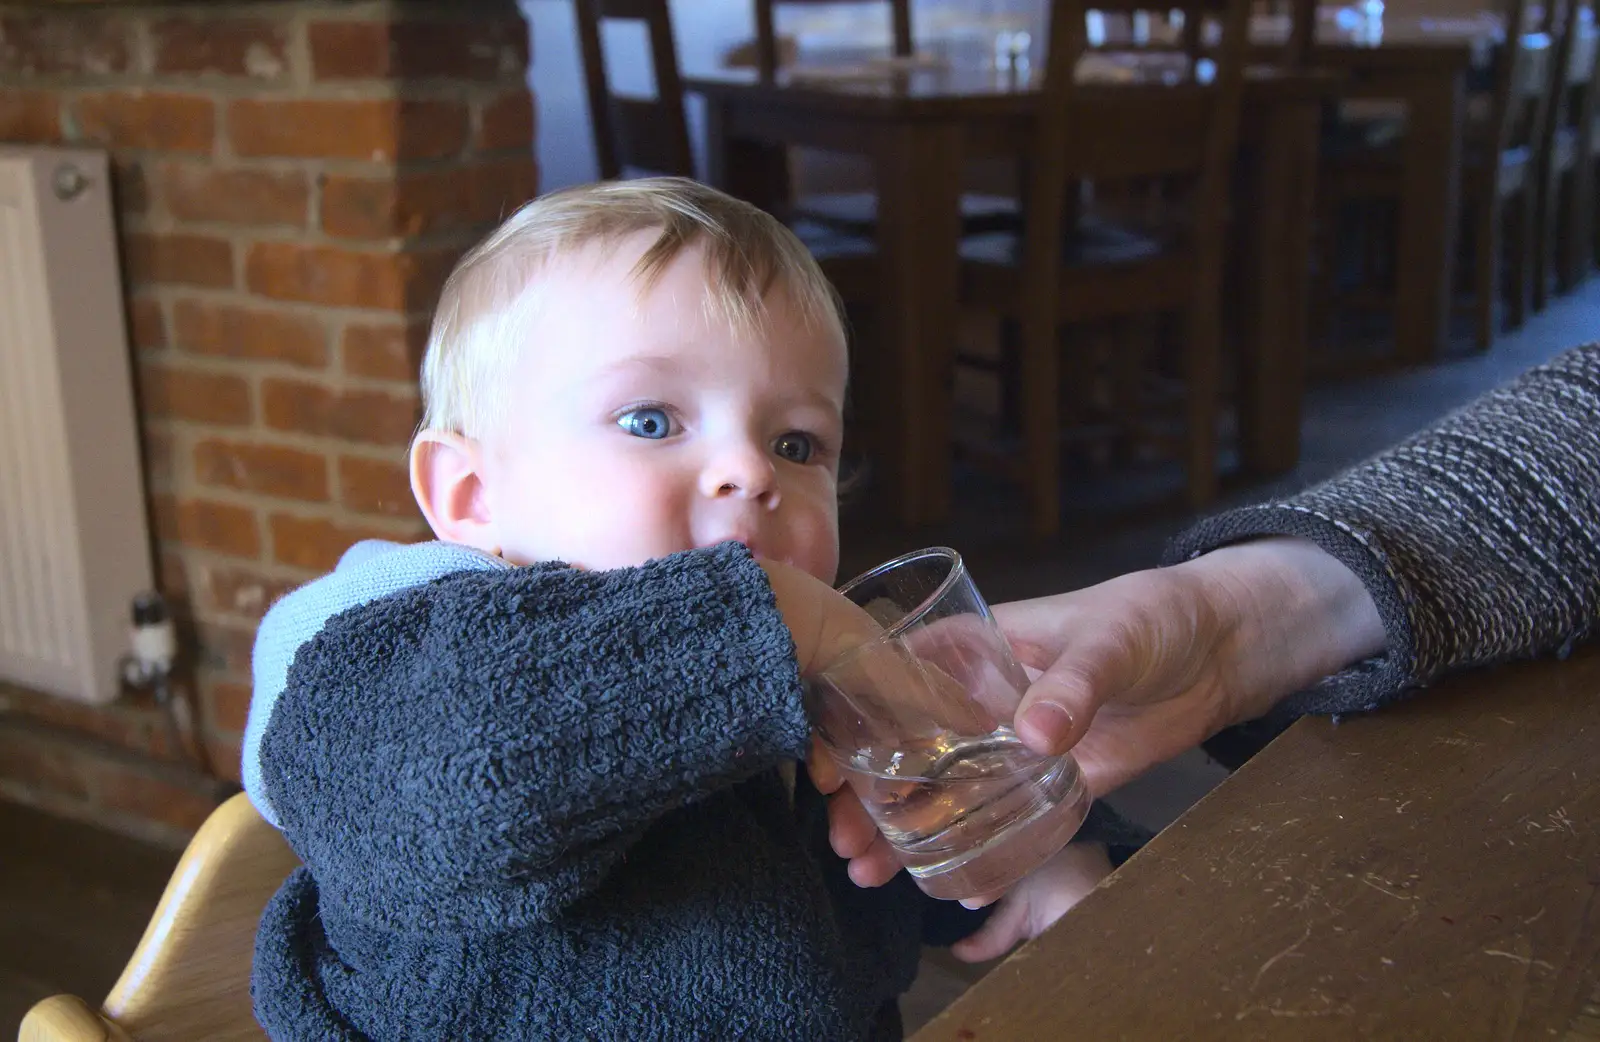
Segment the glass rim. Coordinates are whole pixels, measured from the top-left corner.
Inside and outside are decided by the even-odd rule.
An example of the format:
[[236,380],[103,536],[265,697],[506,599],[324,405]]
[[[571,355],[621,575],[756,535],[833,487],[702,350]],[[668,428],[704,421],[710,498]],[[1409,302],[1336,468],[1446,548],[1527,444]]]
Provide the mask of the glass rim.
[[[896,639],[917,622],[966,574],[965,562],[959,552],[947,546],[931,546],[908,552],[881,563],[851,579],[836,589],[839,594],[847,596],[851,590],[890,571],[924,558],[935,557],[945,560],[950,564],[949,572],[934,590],[893,624],[884,627],[883,632],[861,646]],[[854,655],[860,647],[841,657],[839,662]]]

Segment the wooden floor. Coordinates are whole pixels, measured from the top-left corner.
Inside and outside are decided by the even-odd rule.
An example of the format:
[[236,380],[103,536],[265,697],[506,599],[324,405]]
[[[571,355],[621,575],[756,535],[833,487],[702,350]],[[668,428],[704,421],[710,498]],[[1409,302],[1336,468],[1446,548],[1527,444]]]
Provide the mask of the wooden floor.
[[[106,994],[140,936],[179,855],[0,801],[0,1040],[13,1038],[22,1013],[41,997],[65,990],[96,1002]],[[1301,467],[1272,486],[1232,487],[1224,504],[1249,502],[1319,480],[1381,448],[1483,391],[1573,345],[1600,337],[1600,278],[1594,280],[1482,356],[1466,356],[1410,373],[1392,373],[1317,387],[1307,401],[1304,456]],[[987,596],[996,601],[1070,589],[1156,563],[1163,545],[1188,519],[1172,512],[1136,520],[1113,512],[1111,522],[1069,514],[1069,531],[1054,545],[1042,546],[1021,536],[1022,511],[1004,517],[1006,493],[977,486],[958,497],[959,516],[944,530],[912,534],[874,531],[869,517],[847,525],[845,575],[907,549],[910,542],[961,547]],[[1159,825],[1196,798],[1199,781],[1180,772],[1151,776],[1110,800],[1135,818]],[[957,995],[976,972],[943,954],[926,959],[918,989],[904,1001],[908,1028],[920,1023]],[[1074,502],[1088,503],[1097,490],[1086,487]]]
[[67,991],[97,1002],[108,992],[140,937],[180,853],[153,847],[86,825],[68,821],[0,800],[0,970],[0,1039],[13,1039],[22,1015],[36,1000]]

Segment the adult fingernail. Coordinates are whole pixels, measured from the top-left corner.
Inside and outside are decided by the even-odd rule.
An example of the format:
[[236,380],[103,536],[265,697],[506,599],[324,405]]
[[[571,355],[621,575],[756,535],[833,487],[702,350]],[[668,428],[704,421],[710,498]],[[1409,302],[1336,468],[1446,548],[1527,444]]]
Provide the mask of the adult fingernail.
[[1055,703],[1041,702],[1031,707],[1024,716],[1022,723],[1047,745],[1052,749],[1058,749],[1065,745],[1071,734],[1074,722],[1070,712]]

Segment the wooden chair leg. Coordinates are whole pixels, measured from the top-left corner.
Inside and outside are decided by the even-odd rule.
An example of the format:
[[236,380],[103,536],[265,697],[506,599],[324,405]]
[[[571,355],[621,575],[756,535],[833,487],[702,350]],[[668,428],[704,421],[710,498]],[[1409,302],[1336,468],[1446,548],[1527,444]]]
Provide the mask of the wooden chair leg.
[[1494,314],[1497,295],[1497,273],[1499,265],[1500,240],[1497,207],[1494,199],[1481,197],[1473,202],[1475,229],[1475,280],[1474,287],[1475,343],[1478,351],[1487,351],[1492,345],[1495,331]]
[[1584,190],[1591,182],[1594,174],[1590,164],[1581,161],[1565,180],[1563,216],[1559,220],[1560,279],[1563,292],[1570,292],[1584,281],[1589,271],[1588,244],[1594,233],[1593,222],[1594,207],[1592,194]]
[[1531,201],[1525,192],[1520,194],[1507,202],[1505,216],[1508,222],[1503,238],[1509,246],[1504,280],[1507,305],[1506,330],[1520,329],[1527,317],[1528,282],[1532,226]]
[[1204,507],[1215,500],[1218,491],[1217,444],[1221,374],[1221,334],[1219,309],[1215,294],[1202,294],[1200,299],[1189,311],[1186,333],[1186,450],[1185,455],[1188,504],[1194,508]]
[[1023,432],[1025,446],[1024,473],[1030,504],[1031,527],[1034,535],[1047,538],[1057,535],[1060,527],[1060,424],[1059,419],[1060,353],[1057,347],[1053,316],[1047,322],[1041,314],[1023,322],[1021,353]]
[[999,431],[1003,437],[1014,437],[1020,431],[1021,399],[1020,336],[1017,321],[1002,317],[999,327],[998,347],[999,407]]
[[1531,217],[1525,236],[1527,246],[1525,263],[1530,276],[1529,299],[1532,313],[1537,314],[1544,312],[1548,302],[1553,248],[1553,225],[1556,202],[1555,194],[1560,178],[1540,178],[1537,185],[1526,190],[1532,194]]

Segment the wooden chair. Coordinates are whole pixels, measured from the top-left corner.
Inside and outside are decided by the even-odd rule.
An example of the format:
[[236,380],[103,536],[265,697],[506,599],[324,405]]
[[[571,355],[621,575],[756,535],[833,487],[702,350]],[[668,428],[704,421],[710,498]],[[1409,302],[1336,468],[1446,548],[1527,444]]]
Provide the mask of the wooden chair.
[[1589,267],[1587,248],[1594,231],[1593,182],[1596,168],[1594,130],[1599,77],[1600,29],[1570,2],[1562,13],[1564,17],[1554,61],[1557,77],[1539,152],[1541,165],[1535,210],[1532,258],[1532,307],[1537,312],[1546,306],[1552,269],[1558,290],[1566,292],[1581,282]]
[[299,862],[279,832],[263,820],[241,792],[212,813],[187,847],[139,944],[122,975],[97,1011],[77,996],[59,995],[39,1002],[22,1020],[19,1042],[243,1042],[259,1042],[266,1037],[252,1015],[250,977],[256,930],[263,907]]
[[[1553,39],[1548,31],[1514,35],[1497,56],[1486,118],[1468,129],[1463,159],[1462,195],[1472,231],[1475,341],[1479,350],[1488,350],[1495,334],[1494,311],[1497,295],[1504,296],[1507,328],[1520,327],[1526,315],[1530,259],[1533,255],[1541,147],[1553,85]],[[1330,211],[1346,201],[1392,200],[1400,196],[1402,172],[1398,147],[1390,146],[1352,151],[1325,161],[1319,183]],[[1506,5],[1505,25],[1524,25],[1525,0],[1512,0]]]
[[[1182,12],[1182,49],[1167,57],[1167,76],[1131,86],[1079,83],[1074,70],[1086,49],[1085,0],[1052,0],[1046,68],[1026,190],[1025,225],[1021,236],[990,236],[971,240],[963,247],[963,296],[968,305],[1017,322],[1020,330],[1020,404],[1023,453],[1004,461],[1030,492],[1032,529],[1041,536],[1058,531],[1060,508],[1062,326],[1166,312],[1180,318],[1185,405],[1183,451],[1189,501],[1200,505],[1214,498],[1221,367],[1221,305],[1228,203],[1238,139],[1249,0],[1198,0],[1150,5],[1159,18]],[[1078,182],[1100,187],[1118,182],[1158,183],[1164,193],[1187,187],[1186,199],[1145,231],[1077,217],[1074,199]],[[1134,13],[1145,7],[1141,0],[1093,1],[1094,9]],[[1202,52],[1202,24],[1209,19],[1220,26],[1220,39]]]
[[[832,3],[838,4],[839,0],[754,0],[756,31],[756,51],[757,67],[762,78],[769,81],[774,79],[780,67],[778,38],[775,27],[775,8],[781,5],[797,5]],[[911,19],[910,0],[886,0],[891,20],[893,54],[898,57],[910,57],[914,52],[914,42]]]
[[[665,0],[575,0],[580,47],[600,176],[608,180],[622,177],[626,169],[664,175],[694,177],[694,169],[675,39],[669,9]],[[643,22],[648,34],[655,86],[653,97],[622,96],[613,91],[601,39],[601,23],[610,20]]]

